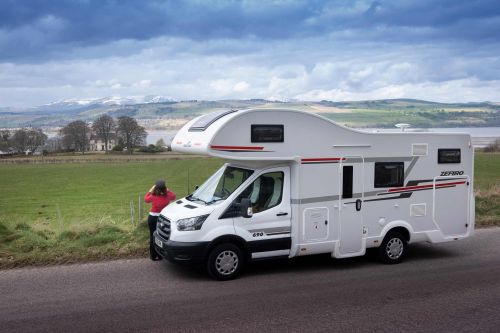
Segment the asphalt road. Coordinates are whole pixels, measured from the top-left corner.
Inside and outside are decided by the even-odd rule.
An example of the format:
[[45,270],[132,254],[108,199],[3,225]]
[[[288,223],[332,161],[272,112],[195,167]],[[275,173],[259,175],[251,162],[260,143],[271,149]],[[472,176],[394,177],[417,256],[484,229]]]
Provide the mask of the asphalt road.
[[187,269],[163,262],[154,262],[143,259],[41,268],[30,268],[0,271],[0,332],[12,332],[173,331],[251,332],[268,331],[309,332],[323,331],[328,332],[435,332],[439,331],[462,332],[500,332],[500,228],[478,230],[473,238],[453,243],[413,245],[405,262],[399,265],[382,265],[377,262],[373,252],[362,258],[336,260],[325,256],[305,257],[294,260],[269,261],[251,265],[240,279],[227,282],[212,281],[202,272]]

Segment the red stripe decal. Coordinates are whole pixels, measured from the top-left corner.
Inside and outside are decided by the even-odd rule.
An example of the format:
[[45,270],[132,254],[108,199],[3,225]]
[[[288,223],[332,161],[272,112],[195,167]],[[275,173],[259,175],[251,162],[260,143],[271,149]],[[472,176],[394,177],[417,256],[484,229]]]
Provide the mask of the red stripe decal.
[[300,160],[304,163],[311,162],[332,162],[336,161],[345,160],[345,158],[304,158]]
[[[435,187],[433,186],[435,185],[431,184],[429,185],[411,186],[400,188],[392,188],[387,191],[389,192],[399,192],[415,190],[420,189],[429,189]],[[463,181],[458,182],[444,183],[436,184],[436,188],[443,187],[443,186],[458,185],[464,184],[467,182]]]
[[227,146],[211,145],[210,147],[211,149],[224,150],[241,150],[256,151],[260,151],[264,149],[264,147],[254,146]]

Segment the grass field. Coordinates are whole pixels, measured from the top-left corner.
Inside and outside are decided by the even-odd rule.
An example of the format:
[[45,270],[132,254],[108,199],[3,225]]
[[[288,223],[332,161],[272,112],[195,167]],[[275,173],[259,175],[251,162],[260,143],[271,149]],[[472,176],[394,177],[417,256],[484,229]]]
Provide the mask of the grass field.
[[483,226],[500,225],[500,153],[476,153],[475,164],[475,183],[476,205],[476,225]]
[[[139,202],[157,178],[167,179],[167,185],[180,197],[188,193],[188,173],[191,191],[196,184],[200,184],[222,164],[222,160],[207,158],[144,160],[138,157],[110,163],[97,162],[90,156],[76,162],[69,158],[70,163],[64,163],[64,158],[50,164],[0,164],[0,268],[22,265],[84,261],[97,259],[147,255],[148,233],[145,221],[149,207],[144,207],[140,215]],[[476,226],[500,225],[500,154],[477,153],[475,158]],[[131,202],[134,210],[134,224],[131,218]]]
[[[145,255],[148,235],[145,219],[149,208],[144,206],[140,222],[139,201],[156,180],[162,178],[167,180],[167,184],[179,197],[185,196],[188,190],[188,172],[191,189],[202,182],[222,164],[221,160],[206,158],[118,163],[62,163],[58,164],[20,165],[0,164],[0,267],[41,262],[69,262],[95,258]],[[131,202],[134,209],[134,225],[131,218]]]

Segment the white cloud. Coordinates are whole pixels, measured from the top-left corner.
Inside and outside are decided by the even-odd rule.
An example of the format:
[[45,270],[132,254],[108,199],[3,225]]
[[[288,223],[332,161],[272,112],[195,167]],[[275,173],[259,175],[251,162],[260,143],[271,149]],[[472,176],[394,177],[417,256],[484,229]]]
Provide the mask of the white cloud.
[[233,91],[238,92],[244,92],[248,90],[249,86],[249,84],[248,83],[244,81],[239,81],[241,82],[236,83],[233,88]]
[[302,100],[315,101],[325,100],[340,101],[379,99],[407,98],[427,100],[441,102],[459,102],[482,101],[497,101],[490,98],[500,91],[500,80],[485,82],[479,82],[477,79],[471,78],[469,79],[455,80],[437,83],[438,82],[424,82],[413,84],[389,85],[371,90],[360,92],[350,91],[341,89],[321,90],[312,90],[295,96],[295,98]]
[[[394,98],[416,98],[439,101],[460,102],[489,100],[498,101],[500,69],[500,57],[484,49],[470,50],[460,45],[445,45],[437,47],[430,45],[390,47],[386,44],[344,44],[329,36],[280,41],[267,41],[253,39],[214,41],[191,41],[184,39],[160,38],[146,42],[136,42],[129,40],[96,47],[89,53],[110,54],[99,58],[78,59],[31,64],[0,63],[0,106],[27,106],[43,104],[62,99],[100,97],[114,95],[130,96],[153,95],[171,96],[177,99],[205,99],[252,98],[322,100],[348,100]],[[122,48],[123,56],[113,55],[109,48]]]
[[152,82],[152,80],[145,79],[134,83],[133,86],[134,87],[147,88],[151,86]]

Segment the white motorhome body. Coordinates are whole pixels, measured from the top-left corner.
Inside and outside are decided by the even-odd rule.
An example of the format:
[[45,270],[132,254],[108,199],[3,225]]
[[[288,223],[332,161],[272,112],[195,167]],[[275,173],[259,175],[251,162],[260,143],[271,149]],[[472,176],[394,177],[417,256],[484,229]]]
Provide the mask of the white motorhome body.
[[461,239],[471,235],[474,227],[473,168],[473,148],[468,134],[430,133],[369,133],[346,128],[318,115],[293,110],[253,109],[249,110],[217,112],[199,117],[186,124],[172,140],[173,151],[207,155],[222,158],[228,162],[192,195],[171,204],[162,211],[155,237],[158,252],[170,260],[179,262],[204,261],[212,276],[222,279],[234,277],[246,259],[252,259],[281,256],[291,257],[329,252],[335,259],[363,255],[367,247],[379,247],[382,260],[394,264],[402,259],[408,242],[428,241],[434,243]]

